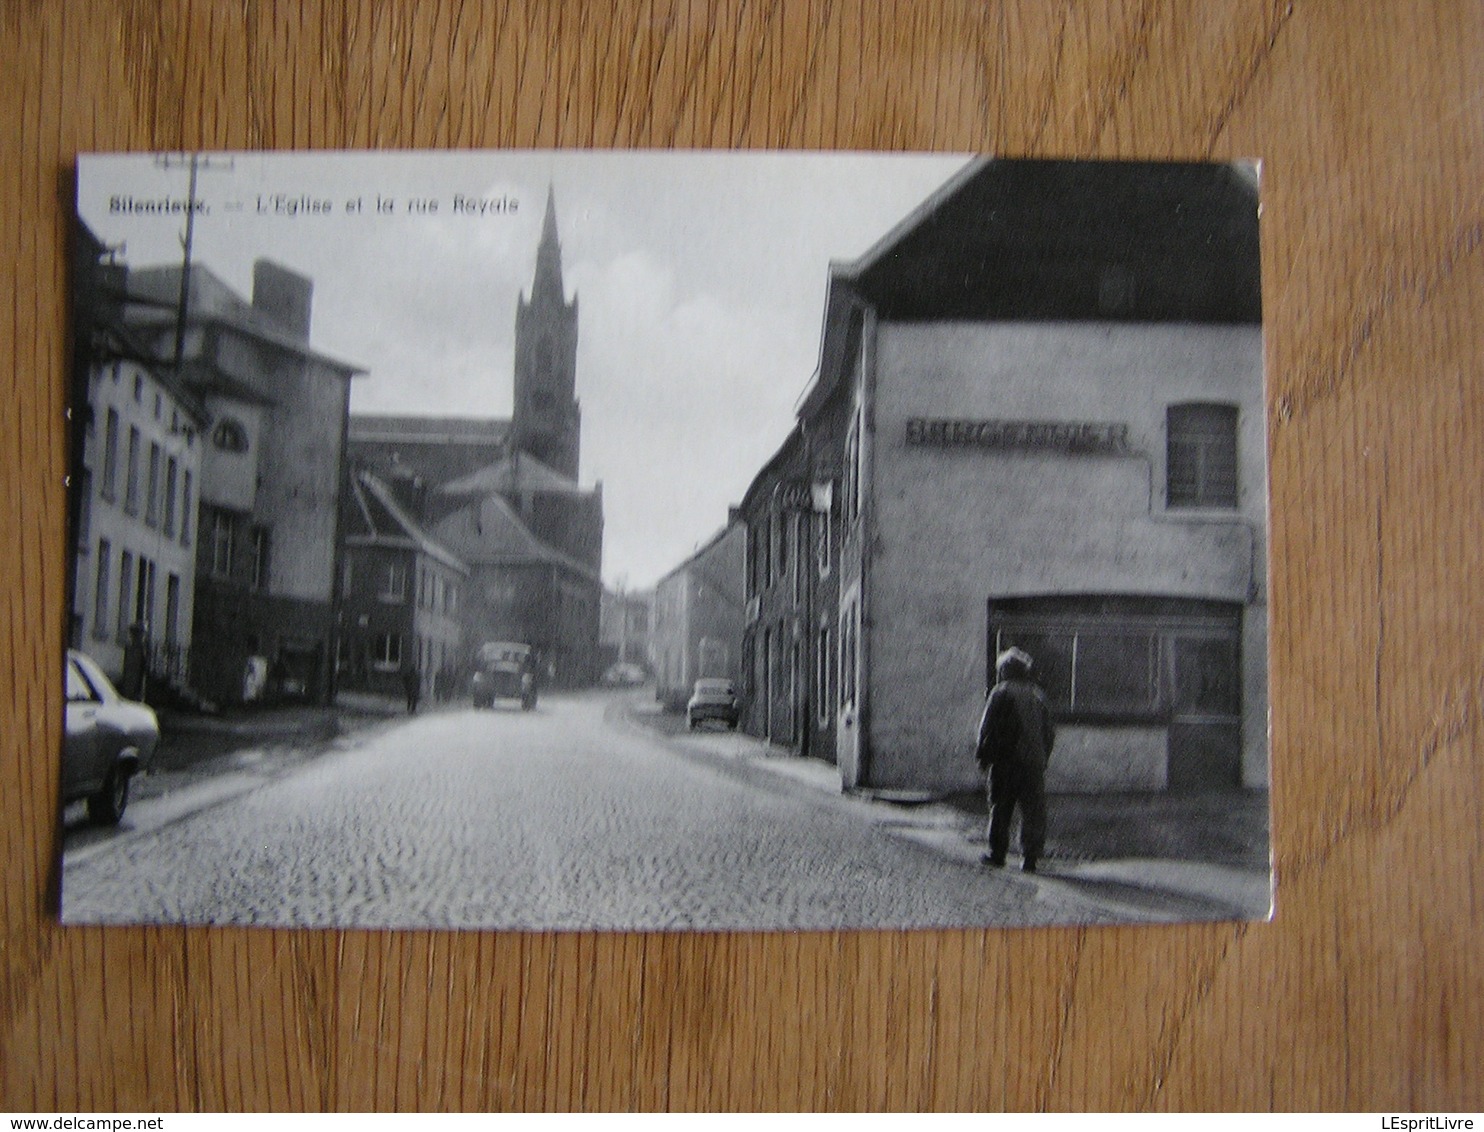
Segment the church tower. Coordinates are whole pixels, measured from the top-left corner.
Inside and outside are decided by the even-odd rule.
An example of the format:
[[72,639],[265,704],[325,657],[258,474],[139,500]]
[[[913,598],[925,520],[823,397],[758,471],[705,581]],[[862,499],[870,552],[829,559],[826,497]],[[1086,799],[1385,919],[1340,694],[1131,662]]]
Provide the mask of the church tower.
[[531,455],[574,481],[578,479],[580,414],[575,392],[578,304],[575,294],[569,304],[564,289],[553,191],[549,188],[544,220],[529,299],[519,297],[516,319],[514,371],[514,400],[511,431],[511,448]]

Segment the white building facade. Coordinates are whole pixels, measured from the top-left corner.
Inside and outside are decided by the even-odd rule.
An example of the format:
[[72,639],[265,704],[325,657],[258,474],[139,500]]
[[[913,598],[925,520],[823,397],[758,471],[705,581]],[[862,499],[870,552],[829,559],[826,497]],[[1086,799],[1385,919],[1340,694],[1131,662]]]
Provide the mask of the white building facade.
[[852,412],[841,447],[839,642],[836,754],[846,788],[949,793],[977,786],[974,735],[998,651],[1014,643],[1031,654],[1059,726],[1047,787],[1064,792],[1212,791],[1267,787],[1267,489],[1255,179],[1236,166],[977,161],[859,262],[835,267],[832,287],[857,307],[854,355],[837,368]]

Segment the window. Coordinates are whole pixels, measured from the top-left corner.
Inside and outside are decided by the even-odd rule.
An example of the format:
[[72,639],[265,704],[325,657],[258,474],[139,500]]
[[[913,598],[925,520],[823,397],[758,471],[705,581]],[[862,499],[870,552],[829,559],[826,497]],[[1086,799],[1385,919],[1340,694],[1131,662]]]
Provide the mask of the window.
[[133,622],[144,626],[147,635],[151,633],[154,620],[156,579],[156,566],[153,561],[142,556],[138,560],[137,583],[135,594]]
[[782,581],[788,577],[789,546],[789,515],[779,512],[773,516],[773,529],[777,542],[776,558],[777,580]]
[[139,489],[139,469],[141,436],[138,427],[131,426],[129,431],[127,455],[125,509],[129,514],[137,514]]
[[792,583],[792,600],[796,607],[802,604],[804,587],[807,570],[807,553],[806,546],[808,514],[803,512],[795,512],[792,516],[792,537],[794,552],[794,565]]
[[242,423],[232,418],[222,418],[215,427],[212,434],[212,442],[220,450],[233,453],[245,453],[249,447],[247,430]]
[[832,568],[833,546],[832,515],[829,508],[816,514],[815,519],[817,526],[816,534],[818,571],[821,578],[827,578]]
[[1138,597],[1069,597],[1017,599],[990,604],[989,660],[1013,644],[1029,653],[1034,661],[1033,674],[1059,717],[1099,722],[1157,722],[1168,718],[1172,710],[1187,714],[1233,715],[1239,713],[1239,665],[1240,607],[1225,603]]
[[847,432],[844,456],[842,492],[842,518],[847,525],[854,523],[858,517],[860,504],[859,493],[860,419],[858,414],[853,417]]
[[126,550],[121,553],[121,562],[119,580],[119,598],[117,612],[116,639],[120,644],[127,643],[130,620],[131,598],[133,591],[133,555]]
[[111,502],[116,498],[117,466],[120,422],[117,410],[110,407],[107,413],[105,432],[105,441],[103,470],[102,495]]
[[66,686],[65,690],[66,702],[96,702],[101,699],[100,695],[93,687],[76,663],[69,660],[66,666]]
[[158,525],[159,517],[161,462],[162,453],[159,443],[151,442],[149,452],[145,520],[150,527]]
[[227,578],[231,576],[233,567],[235,533],[231,515],[227,512],[213,509],[211,513],[212,526],[211,531],[211,574],[216,577]]
[[1167,505],[1172,508],[1235,508],[1238,502],[1237,433],[1238,409],[1233,405],[1191,403],[1169,406],[1167,412]]
[[399,561],[387,562],[382,582],[382,587],[378,595],[379,600],[388,603],[400,603],[406,600],[407,582],[407,573],[405,564]]
[[254,526],[251,533],[252,545],[252,587],[255,591],[265,589],[268,584],[269,554],[269,529],[263,526]]
[[167,537],[173,537],[175,532],[176,492],[179,468],[176,458],[172,456],[167,459],[165,476],[162,523],[162,533]]
[[111,576],[111,542],[106,539],[100,539],[98,545],[98,559],[96,565],[95,587],[92,631],[94,636],[101,639],[107,637],[107,624],[109,608],[108,589]]
[[839,690],[839,705],[842,710],[854,706],[856,697],[856,604],[852,601],[841,615],[840,623]]
[[372,644],[372,665],[378,671],[386,672],[399,670],[402,662],[402,634],[388,632],[375,635]]
[[192,473],[188,470],[183,473],[181,505],[180,540],[182,546],[190,546],[191,536],[192,518],[194,513],[193,488],[193,480]]
[[172,572],[167,578],[166,611],[164,630],[164,639],[167,645],[174,646],[179,642],[179,626],[181,578]]
[[90,542],[91,534],[92,491],[93,484],[91,471],[82,469],[76,486],[79,507],[78,512],[77,546],[80,553],[86,554]]

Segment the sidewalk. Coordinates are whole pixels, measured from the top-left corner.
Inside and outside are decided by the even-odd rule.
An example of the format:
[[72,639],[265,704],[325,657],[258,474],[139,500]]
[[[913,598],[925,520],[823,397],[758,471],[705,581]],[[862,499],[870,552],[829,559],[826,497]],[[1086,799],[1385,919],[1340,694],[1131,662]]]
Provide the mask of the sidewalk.
[[[1081,895],[1122,919],[1168,921],[1267,918],[1272,903],[1268,862],[1268,793],[1236,790],[1215,796],[1148,794],[1051,796],[1047,849],[1036,875],[1021,874],[1014,854],[1005,875],[1036,885],[1047,898]],[[657,705],[635,702],[629,712],[636,724],[680,739],[686,745],[823,799],[852,801],[863,815],[894,835],[905,837],[959,863],[981,868],[986,845],[987,805],[981,792],[946,799],[843,792],[836,766],[738,732],[687,732],[683,717],[666,716]]]
[[136,777],[131,791],[134,800],[157,798],[181,786],[250,766],[259,774],[268,765],[287,764],[307,757],[336,739],[405,714],[405,702],[391,698],[346,693],[339,696],[334,706],[300,705],[232,709],[213,715],[160,710],[161,739],[147,772]]

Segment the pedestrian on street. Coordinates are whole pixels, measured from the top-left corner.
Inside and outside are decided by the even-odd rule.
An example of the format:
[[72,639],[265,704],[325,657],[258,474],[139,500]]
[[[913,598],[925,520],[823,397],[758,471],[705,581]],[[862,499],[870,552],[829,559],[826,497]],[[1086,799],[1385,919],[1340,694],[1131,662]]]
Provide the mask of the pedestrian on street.
[[977,757],[979,768],[988,774],[989,828],[989,852],[983,859],[986,864],[1003,868],[1009,843],[1011,821],[1017,806],[1021,811],[1023,871],[1034,872],[1044,848],[1046,824],[1045,770],[1054,744],[1054,728],[1044,692],[1031,680],[1032,658],[1022,650],[1012,647],[997,656],[995,684],[989,692],[978,732]]
[[118,689],[125,698],[142,702],[146,693],[147,663],[148,650],[145,626],[138,621],[129,626],[126,644],[124,650],[122,671]]
[[415,714],[419,703],[421,690],[421,676],[415,664],[410,661],[403,665],[401,672],[402,681],[405,694],[408,714]]

